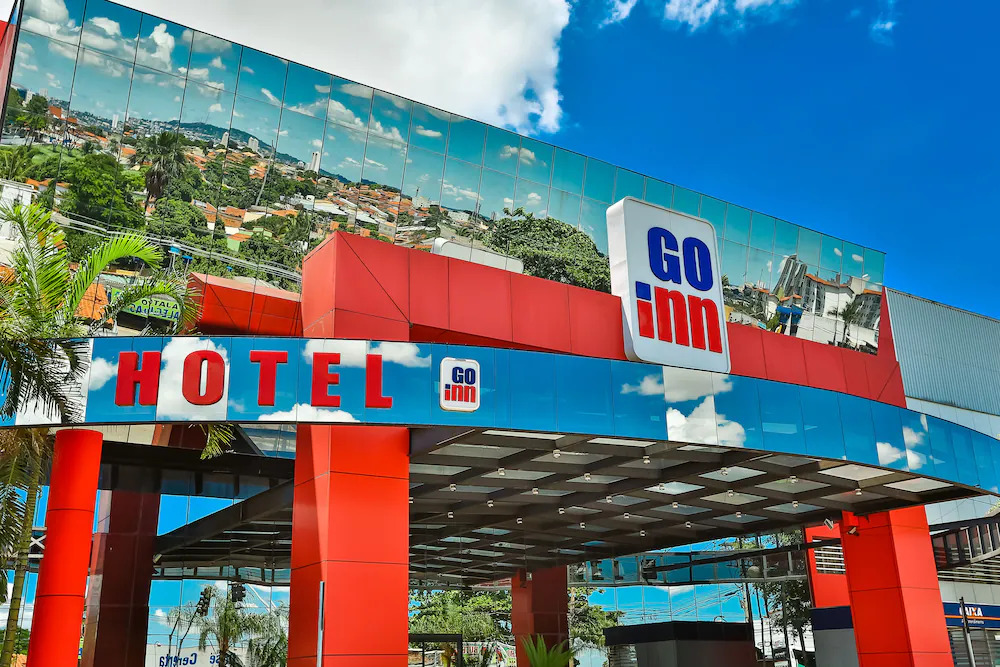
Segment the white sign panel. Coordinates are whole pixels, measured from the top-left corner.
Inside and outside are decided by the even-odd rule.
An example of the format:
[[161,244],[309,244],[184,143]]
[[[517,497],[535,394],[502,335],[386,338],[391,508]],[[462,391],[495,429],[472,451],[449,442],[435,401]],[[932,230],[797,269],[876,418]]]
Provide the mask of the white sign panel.
[[442,410],[462,412],[473,412],[479,408],[481,399],[480,368],[479,361],[446,357],[442,359],[440,369],[439,403]]
[[612,293],[621,298],[624,312],[624,328],[626,354],[631,360],[717,372],[730,372],[730,361],[716,233],[712,223],[628,197],[611,206],[607,214]]

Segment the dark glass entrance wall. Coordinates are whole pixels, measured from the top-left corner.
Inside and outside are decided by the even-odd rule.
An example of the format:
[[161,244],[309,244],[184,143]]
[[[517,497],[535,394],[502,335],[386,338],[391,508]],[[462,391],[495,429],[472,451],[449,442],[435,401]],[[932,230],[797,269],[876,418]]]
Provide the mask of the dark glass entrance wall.
[[[610,204],[628,195],[706,219],[717,229],[729,319],[800,338],[873,351],[877,345],[884,258],[883,253],[645,175],[384,92],[102,0],[27,0],[12,77],[13,89],[3,125],[3,151],[24,145],[30,166],[8,176],[31,187],[36,196],[69,217],[107,228],[140,228],[209,253],[193,253],[192,269],[218,275],[254,275],[295,291],[302,255],[337,228],[411,247],[430,249],[436,239],[491,249],[523,258],[527,273],[609,291],[605,211]],[[185,165],[182,175],[147,202],[142,168],[147,140],[164,132],[180,135]],[[518,207],[544,223],[515,225],[504,210]],[[537,260],[557,255],[557,274]],[[101,182],[115,185],[97,195],[88,185]]]

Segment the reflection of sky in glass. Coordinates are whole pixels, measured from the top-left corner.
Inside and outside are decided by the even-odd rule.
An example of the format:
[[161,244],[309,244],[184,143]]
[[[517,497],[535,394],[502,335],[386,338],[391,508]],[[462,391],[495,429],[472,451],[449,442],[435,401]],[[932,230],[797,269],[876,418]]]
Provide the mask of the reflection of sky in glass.
[[26,0],[23,6],[21,23],[22,29],[69,43],[79,43],[81,28],[83,19],[85,0]]
[[237,89],[237,95],[245,97],[249,97],[276,105],[280,105],[284,90],[287,67],[286,61],[274,56],[249,48],[244,48],[241,61]]
[[177,24],[143,14],[137,51],[136,64],[179,75],[188,68],[193,35],[191,31]]
[[[754,212],[750,224],[750,246],[771,252],[774,246],[775,222],[773,217]],[[743,210],[739,207],[731,206],[729,212]]]
[[[278,137],[277,152],[283,154],[290,155],[295,161],[303,163],[308,168],[311,163],[313,152],[322,152],[323,146],[324,127],[325,123],[323,119],[297,113],[286,109],[281,115],[281,124]],[[281,155],[277,159],[286,160]]]
[[924,475],[935,475],[940,476],[936,471],[935,462],[932,458],[928,418],[906,410],[899,410],[902,427],[902,435],[906,453],[907,467],[909,471]]
[[614,201],[618,201],[628,196],[642,200],[644,192],[644,179],[640,174],[624,169],[617,169],[615,188]]
[[22,30],[19,38],[12,79],[12,85],[22,86],[29,91],[43,94],[52,99],[68,101],[73,82],[75,59],[77,55],[77,48],[42,38]]
[[228,129],[231,121],[234,101],[233,93],[226,92],[220,89],[189,82],[184,93],[182,115],[182,124],[199,123],[212,125],[218,128]]
[[701,202],[701,196],[697,193],[685,188],[675,186],[673,208],[678,211],[686,213],[690,215],[698,216]]
[[860,246],[850,243],[845,242],[843,246],[843,270],[846,275],[857,277],[862,277],[864,273],[863,269],[864,265],[864,249]]
[[401,188],[405,155],[405,145],[397,144],[369,135],[362,174],[363,182],[387,185],[397,189]]
[[945,479],[954,480],[960,480],[957,462],[951,439],[952,426],[943,420],[930,416],[922,417],[927,423],[927,430],[930,454],[934,469],[935,476]]
[[585,156],[556,147],[553,160],[552,187],[567,192],[578,195],[582,193],[584,172],[586,160]]
[[[407,153],[403,187],[403,194],[415,199],[419,197],[430,203],[439,203],[442,184],[442,177],[444,166],[444,155],[411,147]],[[420,206],[423,202],[415,202],[415,205]]]
[[[274,339],[238,337],[232,339],[230,374],[230,390],[228,396],[228,416],[235,421],[253,421],[267,417],[278,418],[284,415],[294,416],[297,396],[296,386],[303,343],[297,339]],[[260,384],[262,363],[249,360],[251,350],[262,350],[282,352],[286,354],[287,363],[276,363],[275,368],[275,392],[273,405],[260,405],[258,395]]]
[[523,429],[533,429],[547,432],[557,430],[556,403],[556,394],[553,390],[556,376],[555,367],[555,355],[512,350],[509,354],[509,373],[512,388],[509,395],[509,401],[512,423]]
[[645,184],[645,200],[652,203],[668,208],[672,208],[673,192],[674,188],[673,185],[651,178],[647,178]]
[[328,110],[328,119],[340,123],[362,130],[367,127],[371,113],[372,101],[372,88],[336,77],[332,78],[330,100]]
[[822,252],[820,260],[820,264],[823,268],[837,273],[841,272],[843,264],[844,246],[842,241],[826,235],[822,235]]
[[996,441],[986,435],[973,431],[970,434],[972,441],[977,471],[982,489],[992,492],[997,492],[997,478],[996,467],[993,461],[993,450]]
[[531,213],[538,217],[544,217],[548,209],[548,187],[541,184],[518,179],[516,188],[514,204],[515,208],[523,207],[526,213]]
[[799,386],[776,382],[760,382],[759,386],[760,408],[764,448],[771,451],[798,452],[804,451],[803,430]]
[[189,80],[228,90],[235,90],[242,48],[222,39],[203,33],[195,31],[193,36],[192,49],[189,68],[187,72]]
[[288,63],[287,78],[283,101],[284,106],[293,111],[321,118],[325,116],[328,110],[331,88],[331,75],[319,71],[296,63]]
[[608,381],[611,371],[612,361],[583,357],[554,355],[556,363],[555,376],[556,412],[560,429],[581,433],[607,433],[614,430],[611,386]]
[[486,126],[479,122],[452,115],[450,125],[448,143],[448,155],[478,165],[482,165],[486,130]]
[[[301,356],[299,363],[297,397],[297,418],[301,421],[326,422],[365,421],[365,366],[368,343],[364,341],[344,341],[313,339],[302,342],[299,347]],[[315,353],[340,353],[340,363],[327,365],[326,371],[339,375],[338,382],[327,387],[326,396],[339,396],[339,406],[317,406],[312,400]]]
[[664,390],[662,371],[654,366],[615,361],[611,363],[611,385],[614,392],[613,396],[615,420],[614,431],[616,436],[662,439],[666,437]]
[[511,132],[488,126],[486,135],[485,152],[485,167],[512,175],[516,173],[519,151],[520,137]]
[[763,289],[770,289],[771,283],[772,269],[778,265],[773,261],[773,256],[767,251],[751,248],[750,251],[747,269],[747,282],[752,284],[756,287]]
[[103,337],[94,339],[86,416],[87,421],[114,423],[133,421],[152,421],[156,414],[156,405],[140,406],[137,399],[132,407],[115,405],[116,380],[120,351],[134,351],[138,353],[138,368],[143,369],[143,352],[161,352],[163,339],[156,337],[126,338]]
[[479,186],[481,174],[481,168],[460,160],[448,159],[445,168],[445,174],[442,189],[442,205],[452,209],[459,210],[474,211],[479,198]]
[[864,272],[868,276],[867,281],[880,284],[883,282],[884,260],[884,254],[875,250],[865,249],[864,254]]
[[713,383],[715,394],[714,403],[717,419],[719,444],[732,447],[762,448],[761,421],[761,402],[758,398],[758,385],[765,384],[751,379],[727,375],[715,375]]
[[896,407],[872,401],[870,405],[876,442],[878,461],[880,465],[901,470],[907,470],[909,461],[904,443],[899,411]]
[[814,231],[803,228],[798,228],[798,244],[796,252],[799,260],[805,263],[811,269],[818,267],[821,250],[821,235]]
[[[741,207],[730,205],[727,209],[725,217],[725,228],[724,235],[726,239],[743,244],[747,244],[750,237],[751,227],[751,214],[749,210]],[[763,246],[758,245],[757,247],[763,247],[770,251],[770,240],[768,240],[767,245]],[[720,228],[717,224],[716,231],[720,232]]]
[[584,187],[584,195],[590,199],[611,203],[614,191],[615,166],[588,157],[586,165]]
[[358,182],[361,177],[361,168],[365,150],[365,133],[336,124],[330,123],[326,126],[326,137],[323,147],[323,154],[321,160],[321,170],[326,174],[333,175],[349,182]]
[[798,241],[798,227],[782,220],[774,220],[774,252],[776,255],[789,256],[796,253]]
[[[725,227],[726,217],[726,203],[719,200],[706,196],[701,199],[700,217],[712,223],[717,233]],[[746,244],[746,238],[732,238],[727,236],[727,238],[744,245]]]
[[408,137],[412,102],[403,98],[376,90],[374,94],[371,114],[370,129],[371,135],[396,142],[406,142]]
[[576,227],[577,225],[580,213],[581,199],[578,195],[570,194],[557,190],[553,188],[550,192],[548,215],[553,218]]
[[513,177],[486,169],[483,169],[480,192],[481,200],[480,213],[487,218],[498,218],[503,217],[503,209],[512,207],[514,195],[514,181]]
[[723,242],[721,250],[722,254],[721,269],[722,275],[726,276],[731,285],[739,286],[745,283],[747,266],[748,252],[747,247],[728,240]]
[[518,172],[518,179],[525,179],[548,185],[550,180],[552,163],[553,150],[552,146],[530,138],[522,138],[521,142]]
[[141,67],[136,66],[128,106],[128,116],[130,120],[141,119],[164,122],[177,120],[180,116],[181,105],[184,92],[184,79]]
[[418,103],[414,103],[410,133],[410,145],[440,153],[445,152],[450,114]]
[[270,150],[265,151],[265,147],[273,149],[278,130],[280,108],[271,105],[257,100],[241,97],[237,95],[234,108],[230,140],[246,145],[250,136],[258,139],[261,153],[270,153]]
[[132,68],[130,64],[96,52],[81,50],[81,56],[77,68],[70,107],[74,114],[89,113],[112,122],[115,115],[121,120],[125,118]]
[[140,13],[134,10],[102,0],[89,0],[87,3],[82,36],[82,47],[104,53],[129,62],[134,62],[136,55],[136,45],[139,33]]
[[433,386],[433,374],[439,369],[431,367],[431,346],[399,342],[385,342],[371,345],[370,354],[381,354],[383,358],[383,395],[393,397],[391,412],[383,409],[368,408],[365,413],[366,420],[370,422],[389,421],[396,423],[424,423],[429,420],[431,403],[428,388]]
[[[712,375],[708,373],[678,368],[664,367],[663,372],[663,382],[667,407],[667,432],[669,440],[702,444],[718,444],[718,437],[715,403],[715,388],[712,381]],[[727,439],[732,440],[736,434],[732,434]]]
[[870,402],[856,397],[840,394],[838,398],[840,407],[841,422],[844,430],[845,452],[848,460],[862,463],[879,464],[879,457],[870,443],[876,442],[871,410]]
[[607,254],[608,250],[607,231],[607,219],[606,215],[608,204],[584,198],[582,202],[580,216],[580,228],[592,238],[598,249],[603,254]]

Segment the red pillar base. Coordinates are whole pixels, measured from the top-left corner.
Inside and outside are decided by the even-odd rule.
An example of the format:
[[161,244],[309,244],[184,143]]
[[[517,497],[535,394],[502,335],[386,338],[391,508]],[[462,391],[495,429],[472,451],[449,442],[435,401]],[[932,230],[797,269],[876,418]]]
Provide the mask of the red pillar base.
[[160,495],[117,491],[101,494],[98,511],[98,531],[94,538],[90,585],[87,592],[85,638],[81,667],[93,667],[111,665],[123,667],[143,667],[145,663],[151,581]]
[[854,628],[860,667],[951,667],[953,663],[926,516],[923,506],[859,517],[845,513],[841,524],[843,549]]
[[542,635],[547,646],[551,647],[569,639],[568,616],[568,586],[567,571],[565,565],[532,572],[530,579],[522,569],[513,577],[511,585],[512,603],[511,623],[515,642],[518,665],[530,665],[524,648],[524,641],[534,643],[536,635]]
[[103,435],[97,431],[74,429],[60,431],[56,434],[46,521],[47,530],[45,553],[40,564],[28,654],[28,664],[49,667],[76,667],[78,663],[79,644],[86,589]]
[[325,632],[322,645],[323,667],[405,667],[408,655],[409,433],[407,428],[348,426],[298,426],[293,517],[288,667],[316,667],[317,661],[320,581],[325,582]]

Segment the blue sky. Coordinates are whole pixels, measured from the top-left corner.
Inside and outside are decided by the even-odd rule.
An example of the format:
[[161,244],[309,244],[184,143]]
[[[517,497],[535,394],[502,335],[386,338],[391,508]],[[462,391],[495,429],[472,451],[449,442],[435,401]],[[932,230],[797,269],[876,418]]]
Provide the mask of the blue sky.
[[1000,4],[984,2],[962,3],[961,11],[930,3],[825,0],[773,3],[762,0],[737,23],[738,10],[728,1],[729,15],[716,14],[701,26],[664,19],[664,4],[639,1],[625,20],[601,27],[610,10],[602,3],[578,3],[561,39],[558,78],[563,117],[551,141],[631,168],[887,252],[886,283],[892,287],[1000,318],[1000,303],[989,283],[997,231],[1000,131],[996,122],[997,88],[990,85],[1000,54],[990,28],[1000,19]]

